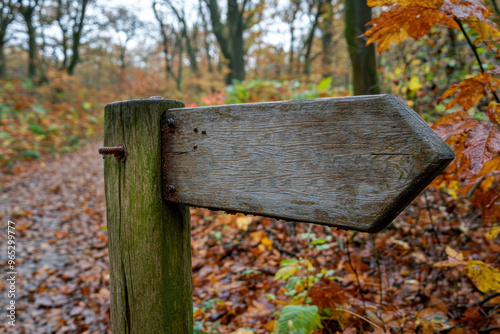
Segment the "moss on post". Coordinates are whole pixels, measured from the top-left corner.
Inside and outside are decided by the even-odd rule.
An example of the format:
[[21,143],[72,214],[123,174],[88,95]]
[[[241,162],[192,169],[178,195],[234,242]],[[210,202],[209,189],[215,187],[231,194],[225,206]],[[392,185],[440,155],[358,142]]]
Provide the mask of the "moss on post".
[[162,199],[161,150],[161,116],[167,109],[185,107],[182,102],[157,98],[118,102],[105,105],[105,133],[104,144],[109,147],[123,142],[126,147],[127,155],[124,162],[118,162],[111,155],[105,158],[105,180],[109,242],[111,293],[111,320],[113,333],[192,333],[192,287],[189,208],[183,205],[167,203]]

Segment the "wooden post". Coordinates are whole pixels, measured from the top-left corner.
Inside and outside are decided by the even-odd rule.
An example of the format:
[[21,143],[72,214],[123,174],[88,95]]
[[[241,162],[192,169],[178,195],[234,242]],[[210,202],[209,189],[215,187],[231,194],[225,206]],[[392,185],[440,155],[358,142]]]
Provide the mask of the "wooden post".
[[126,159],[120,162],[112,156],[105,156],[105,185],[109,242],[111,297],[111,318],[113,334],[128,333],[192,333],[192,287],[189,208],[185,205],[173,204],[164,201],[162,197],[161,126],[161,116],[167,109],[185,107],[182,102],[158,98],[117,102],[105,106],[105,146],[114,146],[122,142],[126,150]]

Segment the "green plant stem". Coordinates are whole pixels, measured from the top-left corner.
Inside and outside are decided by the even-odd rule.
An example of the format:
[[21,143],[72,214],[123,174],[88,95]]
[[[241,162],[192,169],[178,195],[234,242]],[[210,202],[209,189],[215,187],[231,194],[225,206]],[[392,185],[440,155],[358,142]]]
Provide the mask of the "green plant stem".
[[368,319],[358,314],[345,309],[339,308],[337,310],[347,313],[351,315],[359,318],[365,321],[370,324],[374,327],[379,330],[383,333],[386,333],[386,331],[376,324]]
[[467,42],[472,50],[478,62],[481,72],[481,73],[485,73],[485,71],[481,60],[478,54],[476,49],[471,41],[462,24],[459,20],[455,18],[455,20],[458,24],[461,30],[461,31],[465,37]]
[[359,294],[361,298],[363,303],[363,307],[366,314],[366,304],[364,296],[359,278],[357,271],[354,267],[352,263],[351,258],[349,247],[349,241],[346,235],[346,247],[348,258],[348,262],[355,275],[358,285],[359,290]]
[[496,14],[500,17],[500,10],[496,2],[496,0],[491,0],[492,5]]
[[495,176],[500,175],[500,173],[496,173],[492,172],[485,175],[478,180],[467,194],[466,196],[469,200],[471,198],[474,193],[481,184],[483,181],[492,176]]
[[[383,295],[382,276],[380,262],[380,257],[378,251],[376,247],[375,235],[372,234],[371,237],[373,245],[374,256],[375,258],[377,268],[377,272],[379,280],[379,284],[380,304],[382,307],[383,303]],[[387,332],[386,331],[386,326],[382,316],[380,312],[380,320],[382,321],[383,329],[383,333]]]
[[[471,41],[462,24],[457,18],[453,18],[457,23],[459,26],[461,31],[465,37],[467,42],[472,50],[478,62],[479,68],[480,66],[481,73],[485,73],[484,67],[475,47]],[[488,84],[493,95],[497,103],[500,103],[500,100],[495,91],[491,86],[491,85],[488,81]]]

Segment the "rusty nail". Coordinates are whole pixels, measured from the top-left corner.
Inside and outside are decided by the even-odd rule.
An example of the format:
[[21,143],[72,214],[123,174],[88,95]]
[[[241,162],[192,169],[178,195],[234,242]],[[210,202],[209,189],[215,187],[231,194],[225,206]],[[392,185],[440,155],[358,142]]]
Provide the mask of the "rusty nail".
[[194,129],[195,134],[196,133],[198,133],[198,129],[196,126]]
[[197,145],[195,145],[194,144],[193,149],[197,149]]
[[202,134],[204,134],[205,136],[206,132],[205,129],[204,131],[203,129]]
[[175,186],[172,185],[168,185],[168,192],[170,193],[174,193],[176,190]]
[[175,130],[175,123],[173,119],[172,118],[168,118],[170,119],[167,119],[168,132],[171,133],[173,133]]
[[116,146],[108,147],[100,147],[98,151],[99,153],[103,155],[103,159],[106,155],[114,155],[117,161],[121,162],[125,160],[126,156],[126,148],[124,144],[122,143],[117,143]]

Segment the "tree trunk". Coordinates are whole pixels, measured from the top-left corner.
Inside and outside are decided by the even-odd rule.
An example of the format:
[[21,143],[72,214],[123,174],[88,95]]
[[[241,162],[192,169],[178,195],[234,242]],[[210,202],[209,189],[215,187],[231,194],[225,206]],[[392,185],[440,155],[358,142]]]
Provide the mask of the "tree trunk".
[[36,30],[33,24],[33,17],[38,6],[38,0],[34,1],[33,3],[29,2],[28,5],[24,5],[22,1],[18,0],[18,6],[19,12],[23,18],[26,25],[28,37],[28,76],[33,79],[36,75],[36,63],[37,53],[36,34]]
[[295,41],[295,30],[294,23],[297,17],[297,15],[300,9],[300,0],[293,0],[295,1],[291,1],[290,8],[291,12],[289,21],[287,23],[289,24],[290,40],[290,46],[288,66],[288,74],[291,75],[294,73],[295,51],[294,45]]
[[228,40],[229,44],[229,66],[231,70],[226,79],[226,84],[231,84],[233,80],[243,81],[245,78],[244,46],[243,35],[244,28],[243,19],[244,8],[240,11],[238,3],[236,0],[228,0],[227,21],[226,25],[229,32]]
[[7,31],[9,25],[13,22],[14,18],[14,6],[11,0],[7,1],[2,1],[0,8],[0,78],[6,77],[6,67],[5,46],[8,40]]
[[204,41],[207,60],[208,71],[209,73],[213,73],[213,69],[212,58],[210,54],[210,43],[208,40],[208,36],[205,36],[205,41]]
[[25,18],[28,32],[28,76],[33,79],[36,75],[36,55],[37,51],[36,38],[36,31],[32,23],[32,17],[30,16],[29,18]]
[[183,48],[181,35],[177,37],[178,58],[178,70],[176,78],[176,83],[178,92],[182,91],[183,68],[182,63],[183,59],[182,58]]
[[371,20],[371,8],[366,5],[366,0],[349,0],[345,2],[345,34],[352,66],[352,79],[354,95],[359,95],[376,94],[380,93],[380,88],[377,73],[377,65],[376,61],[375,48],[374,44],[367,46],[365,40],[357,37],[364,33],[366,29],[365,25]]
[[120,49],[120,66],[122,74],[123,74],[124,70],[125,72],[126,67],[125,58],[126,52],[126,48],[125,46],[121,46]]
[[304,64],[304,70],[303,72],[308,78],[310,74],[312,60],[311,55],[313,41],[315,32],[319,22],[319,19],[323,13],[323,8],[324,0],[320,0],[317,4],[318,8],[310,31],[308,37],[305,42],[304,46],[306,50]]
[[111,329],[114,334],[137,333],[176,333],[185,334],[193,332],[191,256],[190,239],[190,216],[188,207],[163,201],[162,189],[161,130],[161,118],[166,109],[184,107],[183,102],[160,99],[147,99],[121,102],[108,104],[105,108],[105,134],[104,143],[108,146],[125,143],[127,155],[123,162],[118,162],[113,156],[107,156],[104,163],[105,186],[109,240],[110,277],[111,291]]
[[67,73],[73,76],[75,68],[78,63],[79,59],[79,49],[81,44],[81,40],[86,12],[86,8],[89,0],[83,0],[81,10],[79,14],[80,15],[78,23],[75,22],[75,25],[73,29],[72,40],[72,54],[69,65],[67,69]]
[[[245,80],[245,64],[244,57],[245,53],[244,51],[243,30],[236,32],[231,41],[232,47],[232,63],[231,61],[232,67],[232,79],[243,81]],[[229,81],[228,84],[232,84]]]
[[322,31],[322,68],[323,72],[322,74],[323,78],[330,77],[332,76],[333,37],[334,35],[334,12],[332,2],[332,0],[327,0],[325,4],[326,8],[326,14],[322,23],[320,27]]
[[210,13],[213,32],[219,44],[221,52],[227,60],[230,71],[226,78],[226,83],[231,84],[233,79],[243,81],[245,78],[245,64],[244,60],[245,52],[243,34],[244,30],[247,28],[246,23],[250,16],[245,16],[245,5],[248,1],[244,1],[241,10],[236,0],[228,0],[227,5],[227,16],[225,25],[221,21],[220,9],[216,0],[204,0]]
[[[492,4],[494,11],[496,14],[497,15],[500,17],[500,9],[496,1],[497,0],[490,0]],[[499,19],[498,17],[497,20]]]
[[293,26],[291,26],[290,31],[291,38],[290,41],[290,47],[289,60],[288,73],[290,76],[293,72],[294,66],[294,39],[295,41],[294,30],[295,30]]
[[4,43],[0,41],[0,78],[4,78],[6,75],[6,63],[5,50]]
[[66,32],[63,31],[63,37],[62,41],[63,55],[62,70],[66,70],[68,66],[68,43],[67,39]]
[[199,13],[200,17],[201,17],[204,30],[203,31],[205,54],[207,58],[207,62],[208,72],[213,74],[213,70],[212,57],[210,54],[210,47],[211,45],[209,39],[208,24],[204,15],[202,7],[202,3],[200,1]]
[[75,36],[73,38],[72,50],[72,54],[69,65],[67,69],[67,73],[72,76],[74,73],[75,68],[79,59],[79,54],[80,38]]
[[196,42],[196,27],[193,27],[192,39],[188,32],[188,27],[185,18],[185,13],[183,9],[182,15],[172,3],[171,1],[166,1],[171,10],[174,12],[181,27],[180,28],[183,39],[184,38],[186,45],[186,52],[190,60],[190,66],[194,74],[198,74],[198,66],[196,56],[197,52],[196,47],[193,47],[193,41]]

